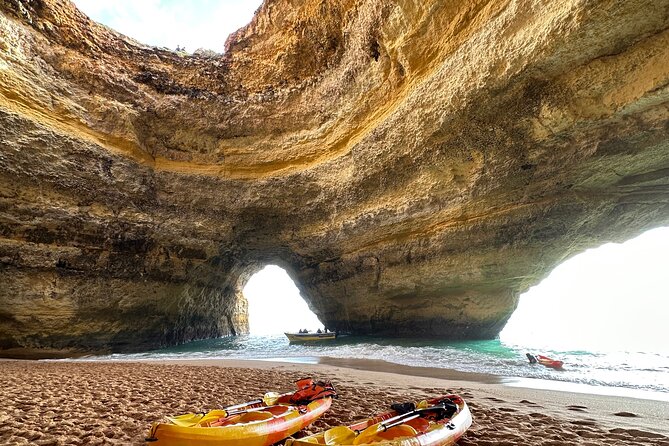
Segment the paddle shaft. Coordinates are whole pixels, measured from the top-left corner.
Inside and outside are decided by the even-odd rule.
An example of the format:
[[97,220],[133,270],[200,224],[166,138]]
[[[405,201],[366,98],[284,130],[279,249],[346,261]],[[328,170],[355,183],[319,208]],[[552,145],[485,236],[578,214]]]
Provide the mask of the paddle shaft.
[[282,406],[280,405],[273,405],[271,406],[265,406],[254,408],[236,411],[231,412],[227,410],[227,416],[231,416],[250,412],[261,411],[265,410],[269,408],[272,408]]
[[420,409],[416,409],[412,411],[392,417],[381,422],[380,421],[380,426],[384,427],[384,430],[395,425],[402,424],[397,422],[409,421],[405,418],[413,419],[419,417],[423,412],[427,412],[440,409],[446,409],[444,404],[437,405]]
[[357,440],[375,435],[375,434],[386,430],[390,427],[400,424],[415,418],[420,417],[422,413],[446,408],[444,404],[440,404],[426,408],[416,409],[409,412],[395,416],[368,427],[360,431],[356,431],[358,434]]
[[257,404],[261,404],[263,403],[263,399],[257,399],[245,403],[241,403],[236,405],[228,406],[223,408],[226,412],[230,411],[244,407],[246,407]]
[[[223,410],[228,411],[234,411],[235,409],[239,409],[245,407],[258,404],[265,404],[264,398],[259,398],[255,400],[254,400],[244,403],[242,403],[235,405],[224,407]],[[278,397],[276,398],[286,395],[290,394],[290,392],[286,392],[288,393],[278,393]],[[267,407],[269,406],[264,406]]]
[[393,427],[407,422],[420,417],[422,415],[419,413],[415,413],[410,416],[408,416],[405,418],[399,419],[395,421],[388,424],[383,424],[383,429],[384,431],[389,429]]

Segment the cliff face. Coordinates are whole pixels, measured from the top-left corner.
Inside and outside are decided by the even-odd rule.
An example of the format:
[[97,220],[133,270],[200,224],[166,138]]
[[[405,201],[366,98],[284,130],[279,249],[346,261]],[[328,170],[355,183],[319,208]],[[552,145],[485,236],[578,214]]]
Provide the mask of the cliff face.
[[253,272],[270,262],[285,267],[325,326],[350,332],[483,339],[497,334],[515,308],[518,295],[543,278],[564,259],[591,246],[628,237],[669,222],[669,6],[666,1],[506,1],[266,0],[251,24],[229,37],[225,56],[185,56],[142,45],[86,18],[65,0],[0,0],[0,356],[40,356],[72,354],[82,351],[129,351],[248,331],[242,287]]

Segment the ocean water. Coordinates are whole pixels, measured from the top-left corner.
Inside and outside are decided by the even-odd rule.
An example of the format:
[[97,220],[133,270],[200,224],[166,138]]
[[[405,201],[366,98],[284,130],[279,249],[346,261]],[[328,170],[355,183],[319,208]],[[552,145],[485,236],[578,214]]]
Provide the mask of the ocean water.
[[220,359],[273,359],[292,362],[318,362],[318,358],[370,359],[410,366],[450,369],[465,372],[481,373],[513,379],[531,387],[558,388],[560,383],[586,385],[588,392],[634,396],[669,401],[669,354],[631,351],[565,351],[545,349],[531,352],[562,360],[565,364],[563,370],[555,370],[536,364],[530,365],[525,355],[529,349],[498,340],[449,342],[436,340],[392,339],[368,337],[346,336],[330,341],[308,344],[290,344],[283,334],[269,335],[247,335],[198,341],[171,348],[135,354],[117,354],[92,358],[89,360]]

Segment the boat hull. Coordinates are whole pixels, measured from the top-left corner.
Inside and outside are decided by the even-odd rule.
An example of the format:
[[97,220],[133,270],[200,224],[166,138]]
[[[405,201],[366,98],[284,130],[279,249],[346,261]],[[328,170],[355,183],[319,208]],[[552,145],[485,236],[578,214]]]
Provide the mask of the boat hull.
[[538,363],[546,367],[557,369],[559,369],[563,367],[563,361],[555,360],[541,355],[537,355],[536,357]]
[[284,333],[290,342],[314,342],[326,340],[332,340],[336,339],[336,333],[327,333]]

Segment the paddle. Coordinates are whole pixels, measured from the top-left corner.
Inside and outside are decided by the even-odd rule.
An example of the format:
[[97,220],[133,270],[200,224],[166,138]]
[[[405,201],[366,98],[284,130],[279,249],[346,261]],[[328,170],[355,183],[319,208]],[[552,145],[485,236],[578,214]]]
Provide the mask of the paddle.
[[[189,413],[172,417],[165,417],[171,422],[176,425],[184,427],[192,427],[210,421],[255,410],[262,410],[274,405],[282,395],[276,392],[268,392],[262,398],[239,404],[226,407],[223,409],[216,409],[206,413]],[[258,404],[265,404],[265,406],[239,411],[235,410]]]
[[419,409],[403,414],[397,416],[371,426],[362,431],[354,440],[353,445],[358,445],[368,443],[374,437],[380,433],[388,429],[419,417],[422,415],[422,412],[430,410],[444,409],[443,405],[435,406],[423,409]]
[[436,410],[445,410],[445,404],[442,403],[434,406],[416,409],[396,416],[370,426],[365,429],[360,431],[356,431],[346,426],[337,426],[327,430],[324,434],[325,445],[351,444],[351,440],[354,440],[352,444],[355,445],[364,444],[377,434],[390,428],[414,419],[420,417],[424,412],[428,412]]
[[188,427],[192,426],[198,423],[205,415],[205,413],[187,413],[182,415],[172,416],[166,416],[165,418],[172,423],[179,426]]
[[353,430],[347,426],[337,426],[327,430],[324,434],[325,445],[330,445],[349,444],[356,437],[357,433]]

